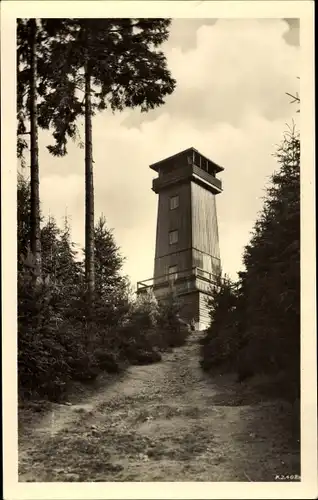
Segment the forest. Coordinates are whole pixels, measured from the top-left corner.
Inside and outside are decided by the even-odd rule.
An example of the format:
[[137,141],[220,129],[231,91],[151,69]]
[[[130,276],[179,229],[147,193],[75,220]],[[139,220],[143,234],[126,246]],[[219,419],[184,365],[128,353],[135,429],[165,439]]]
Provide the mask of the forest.
[[[164,103],[164,97],[172,92],[176,83],[170,74],[163,54],[158,48],[168,38],[170,20],[161,19],[19,19],[17,29],[17,154],[22,167],[17,186],[18,212],[18,362],[19,395],[22,399],[38,397],[59,402],[67,394],[72,381],[93,381],[101,371],[118,372],[130,364],[144,364],[160,361],[162,350],[183,344],[189,331],[177,319],[178,306],[173,297],[167,304],[159,306],[150,298],[133,298],[128,281],[122,274],[123,258],[102,214],[95,223],[93,169],[92,116],[109,107],[113,111],[137,107],[144,112]],[[40,207],[39,174],[41,157],[38,145],[39,128],[52,131],[52,144],[46,146],[53,156],[66,156],[68,140],[78,140],[77,119],[82,116],[85,122],[85,166],[85,247],[80,255],[74,250],[69,223],[66,217],[63,229],[59,228],[53,216],[44,222]]]
[[228,371],[237,371],[239,381],[244,381],[255,375],[265,374],[271,377],[274,383],[275,394],[296,401],[300,396],[300,140],[299,133],[293,124],[286,132],[283,140],[274,153],[278,163],[277,170],[271,177],[269,184],[266,188],[262,209],[254,226],[250,241],[245,247],[243,257],[243,270],[238,273],[239,279],[235,282],[225,276],[213,290],[209,302],[211,323],[202,342],[202,355],[201,364],[204,370],[216,368]]
[[[173,93],[177,83],[172,76],[160,46],[169,36],[170,19],[19,19],[17,30],[17,154],[21,167],[17,185],[18,214],[18,368],[19,396],[22,400],[36,398],[60,401],[67,397],[73,381],[90,382],[102,372],[117,373],[125,370],[127,366],[160,362],[163,352],[185,344],[191,330],[180,322],[178,314],[179,304],[172,295],[165,305],[158,305],[152,296],[134,298],[129,281],[122,273],[124,258],[105,217],[94,210],[94,195],[92,117],[104,109],[119,111],[126,108],[139,108],[142,113],[164,104],[165,97]],[[209,304],[211,323],[201,342],[201,368],[212,375],[216,371],[237,373],[238,383],[263,373],[274,379],[275,393],[295,401],[300,397],[300,136],[295,126],[291,125],[277,149],[273,151],[277,161],[277,169],[266,188],[262,211],[256,220],[250,240],[245,246],[242,269],[236,282],[224,275],[212,289]],[[85,122],[83,181],[85,185],[85,247],[79,256],[72,241],[70,223],[67,217],[61,229],[52,215],[46,220],[41,212],[39,182],[41,159],[38,143],[39,129],[51,131],[52,143],[46,146],[53,156],[66,156],[68,141],[79,141],[77,123],[81,116]]]

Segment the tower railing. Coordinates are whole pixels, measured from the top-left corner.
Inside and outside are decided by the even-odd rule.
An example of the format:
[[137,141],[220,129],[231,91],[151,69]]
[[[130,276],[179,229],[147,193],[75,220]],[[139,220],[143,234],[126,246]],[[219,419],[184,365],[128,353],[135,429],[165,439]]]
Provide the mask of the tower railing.
[[213,176],[208,172],[204,170],[196,165],[193,165],[193,174],[203,178],[206,181],[211,184],[220,191],[222,191],[222,182],[214,176]]
[[204,291],[208,293],[212,285],[218,283],[218,275],[209,272],[197,267],[171,273],[167,273],[163,275],[137,282],[137,294],[146,293],[152,291],[159,296],[160,294],[164,295],[169,289],[173,289],[178,293],[184,293],[196,290]]
[[157,193],[162,189],[176,182],[183,182],[189,179],[200,181],[200,179],[209,185],[212,190],[216,194],[222,192],[222,182],[213,175],[212,175],[200,167],[194,164],[189,164],[175,169],[169,172],[165,172],[158,177],[153,179],[152,186],[153,191]]

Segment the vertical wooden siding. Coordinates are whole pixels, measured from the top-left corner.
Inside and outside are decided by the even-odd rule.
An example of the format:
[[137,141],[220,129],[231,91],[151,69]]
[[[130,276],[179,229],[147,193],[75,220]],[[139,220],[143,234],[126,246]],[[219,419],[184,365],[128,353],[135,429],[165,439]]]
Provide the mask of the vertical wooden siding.
[[[177,184],[167,188],[159,193],[156,242],[155,267],[154,277],[167,273],[170,266],[177,265],[179,270],[184,270],[191,267],[191,239],[192,235],[191,226],[191,188],[189,183],[185,184]],[[170,210],[169,197],[179,195],[179,205],[175,210]],[[173,230],[178,230],[178,242],[171,245],[169,243],[169,232]]]
[[190,269],[192,265],[192,252],[190,248],[186,250],[181,252],[172,253],[165,256],[161,257],[155,259],[155,271],[154,276],[161,276],[167,273],[170,266],[178,266],[178,272],[181,271]]
[[209,310],[207,302],[208,296],[207,294],[200,292],[199,293],[199,311],[200,323],[205,324],[203,325],[209,326],[210,322]]
[[215,195],[196,183],[192,182],[191,187],[192,222],[192,244],[193,248],[203,253],[211,256],[217,259],[220,259],[218,226],[217,219]]
[[[169,266],[177,265],[179,270],[189,269],[193,267],[198,267],[214,274],[220,273],[220,263],[219,240],[215,196],[210,192],[196,183],[192,182],[168,187],[159,193],[156,242],[155,268],[154,275],[159,276],[167,273]],[[179,207],[171,211],[169,201],[170,197],[179,195]],[[169,232],[178,229],[178,242],[172,245],[169,244]]]
[[[178,271],[189,269],[193,267],[198,267],[216,275],[220,270],[220,262],[219,239],[217,219],[215,195],[200,185],[193,182],[181,183],[167,187],[160,191],[158,197],[158,208],[154,278],[167,274],[170,266],[178,266]],[[206,302],[207,294],[198,291],[182,296],[183,310],[183,316],[187,319],[194,319],[202,324],[208,325],[210,320]],[[169,197],[179,195],[179,207],[170,211]],[[169,245],[169,232],[173,230],[178,230],[178,243]]]

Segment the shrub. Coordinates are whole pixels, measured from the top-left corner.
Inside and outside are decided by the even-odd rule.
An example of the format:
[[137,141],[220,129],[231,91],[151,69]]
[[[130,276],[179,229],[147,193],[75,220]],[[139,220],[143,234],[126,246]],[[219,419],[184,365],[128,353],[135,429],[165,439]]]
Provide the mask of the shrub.
[[208,303],[211,322],[201,342],[201,365],[204,370],[208,370],[214,367],[228,365],[232,370],[235,366],[237,355],[242,339],[240,330],[241,314],[241,295],[239,287],[229,279],[225,277],[218,282],[211,290],[211,296]]
[[[101,371],[117,373],[129,364],[147,364],[161,361],[161,352],[171,346],[182,345],[186,336],[177,317],[178,310],[174,301],[159,307],[155,298],[152,294],[140,296],[134,301],[129,300],[129,292],[126,280],[118,274],[122,259],[116,256],[117,248],[110,233],[106,231],[103,220],[96,235],[98,246],[98,264],[103,271],[98,280],[93,310],[88,310],[83,283],[83,265],[76,261],[69,237],[69,228],[66,222],[63,233],[57,227],[55,221],[51,218],[42,229],[42,254],[43,282],[35,284],[32,272],[34,265],[32,257],[26,250],[19,263],[18,298],[18,346],[19,392],[23,397],[39,397],[57,401],[65,397],[73,380],[87,382],[95,380]],[[108,261],[107,273],[103,266]]]
[[55,330],[59,318],[53,314],[52,305],[56,291],[47,283],[34,284],[32,274],[25,270],[19,273],[18,284],[19,297],[18,312],[18,346],[19,386],[20,392],[30,395],[46,396],[55,400],[59,398],[65,390],[70,377],[70,368],[67,362],[67,352],[60,341],[59,332]]
[[178,347],[184,345],[191,329],[185,323],[180,320],[180,303],[174,293],[170,293],[165,300],[160,303],[158,310],[157,323],[157,327],[161,335],[165,347]]

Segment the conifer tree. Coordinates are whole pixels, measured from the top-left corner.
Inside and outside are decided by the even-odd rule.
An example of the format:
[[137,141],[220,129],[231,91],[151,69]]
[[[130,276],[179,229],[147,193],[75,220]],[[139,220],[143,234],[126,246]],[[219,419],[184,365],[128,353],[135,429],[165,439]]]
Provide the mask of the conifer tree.
[[[27,146],[27,142],[23,139],[23,135],[30,134],[30,249],[33,256],[34,264],[35,278],[39,279],[41,275],[41,252],[40,219],[39,180],[38,125],[37,113],[38,109],[38,85],[39,81],[38,70],[39,62],[38,64],[39,47],[41,43],[41,28],[35,18],[26,20],[19,19],[17,26],[17,40],[18,44],[17,59],[17,87],[18,139],[17,143],[18,157],[22,158],[24,150]],[[26,131],[26,121],[28,121],[30,130]]]
[[107,300],[107,296],[110,291],[116,289],[121,285],[122,279],[120,273],[123,263],[123,259],[119,253],[119,249],[116,245],[112,231],[107,228],[105,216],[101,216],[98,221],[95,227],[94,238],[95,244],[96,288],[96,294],[100,297],[102,297]]
[[54,217],[50,216],[44,225],[41,230],[41,238],[42,260],[42,270],[43,278],[49,278],[51,282],[56,282],[56,272],[58,257],[58,246],[60,234],[60,230],[58,226]]
[[77,120],[79,116],[85,116],[85,270],[88,302],[92,304],[95,288],[94,230],[94,202],[92,128],[92,117],[95,112],[108,108],[113,111],[139,107],[144,112],[164,104],[164,97],[174,92],[175,83],[167,68],[165,55],[157,48],[168,38],[170,19],[48,19],[43,21],[46,30],[52,37],[52,63],[50,73],[52,91],[42,104],[40,122],[43,127],[53,127],[55,143],[49,147],[50,152],[58,157],[67,153],[66,147],[68,138],[76,138],[77,130]]
[[71,239],[71,227],[68,219],[65,215],[64,222],[64,226],[60,233],[58,244],[58,254],[57,277],[63,283],[65,296],[75,295],[79,293],[79,287],[83,285],[83,265],[76,252],[74,243]]
[[[45,29],[45,25],[41,19],[17,19],[17,155],[21,162],[22,167],[30,166],[30,235],[29,240],[33,261],[34,274],[36,279],[40,278],[42,273],[41,252],[41,232],[40,225],[41,221],[40,210],[39,179],[40,179],[39,162],[38,131],[41,120],[39,116],[39,109],[41,102],[45,101],[48,92],[57,84],[52,77],[48,78],[52,64],[51,37]],[[26,163],[25,152],[29,148],[31,162]],[[30,142],[26,141],[25,136],[29,136]]]
[[18,251],[18,262],[19,270],[21,264],[23,260],[27,257],[30,246],[30,189],[29,182],[20,174],[18,174],[17,191],[17,229]]
[[249,323],[249,335],[253,340],[255,348],[262,351],[266,369],[283,369],[299,378],[300,334],[300,141],[299,134],[293,126],[285,135],[276,155],[280,168],[271,178],[271,184],[268,189],[263,211],[256,224],[252,238],[244,253],[244,262],[246,269],[243,280],[246,294],[246,312]]
[[122,273],[122,268],[124,260],[120,253],[120,249],[116,244],[112,231],[107,227],[105,217],[101,216],[96,224],[94,234],[95,255],[96,277],[95,302],[94,306],[95,318],[99,317],[105,324],[113,325],[124,312],[128,305],[128,282],[126,277]]
[[238,370],[240,380],[257,373],[284,374],[286,382],[284,386],[284,397],[288,394],[293,398],[299,396],[300,368],[300,138],[299,133],[293,125],[285,134],[275,154],[279,169],[270,177],[270,183],[266,190],[263,208],[255,224],[250,242],[246,245],[243,257],[244,270],[239,273],[239,279],[234,287],[229,282],[214,290],[209,304],[210,308],[211,324],[203,341],[202,356],[202,366],[208,369],[220,363],[230,363],[229,368]]

